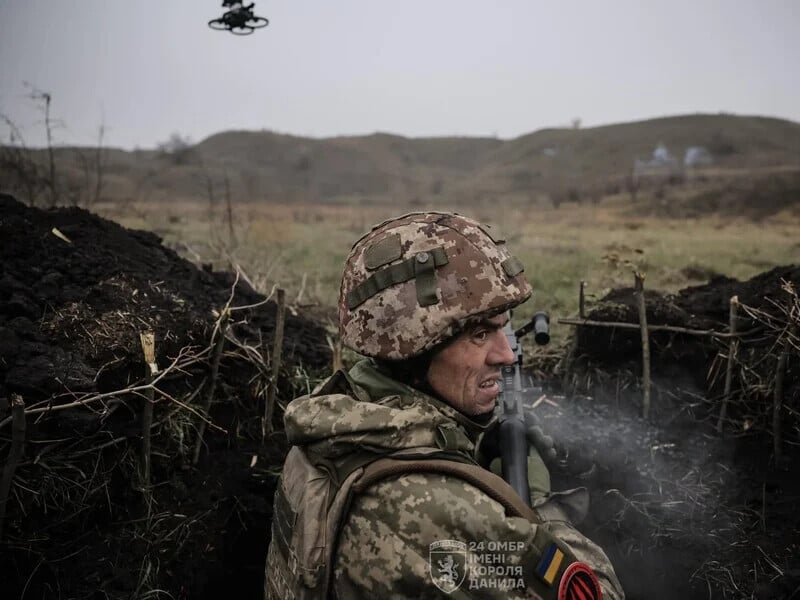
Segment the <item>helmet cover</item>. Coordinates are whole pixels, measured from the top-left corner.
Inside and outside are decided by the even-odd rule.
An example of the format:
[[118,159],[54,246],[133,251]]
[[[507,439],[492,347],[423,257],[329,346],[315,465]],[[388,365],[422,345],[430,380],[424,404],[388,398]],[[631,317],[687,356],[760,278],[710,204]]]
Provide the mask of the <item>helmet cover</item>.
[[366,356],[391,360],[400,360],[417,356],[457,333],[469,319],[499,314],[527,300],[532,292],[520,261],[509,253],[503,240],[493,238],[484,227],[476,221],[454,213],[428,212],[409,214],[380,223],[355,243],[345,263],[339,299],[339,328],[342,341],[345,345]]

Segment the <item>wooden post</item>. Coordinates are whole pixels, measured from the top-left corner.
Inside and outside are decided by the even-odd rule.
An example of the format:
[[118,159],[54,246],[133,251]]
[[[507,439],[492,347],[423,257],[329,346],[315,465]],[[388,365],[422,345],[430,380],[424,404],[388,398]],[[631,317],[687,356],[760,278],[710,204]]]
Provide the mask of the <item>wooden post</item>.
[[4,521],[8,499],[16,469],[23,454],[26,430],[25,407],[24,400],[20,395],[12,393],[11,398],[12,424],[12,439],[11,446],[7,460],[3,470],[2,480],[0,480],[0,541],[3,536]]
[[[228,323],[230,316],[229,308],[226,306],[223,310],[218,322],[218,332],[213,351],[209,384],[204,397],[202,408],[202,415],[207,419],[209,418],[210,406],[214,396],[217,382],[220,362]],[[193,453],[192,464],[195,465],[198,463],[203,442],[204,434],[207,424],[205,420],[201,420],[198,426],[198,435]]]
[[275,333],[271,365],[271,377],[267,393],[264,416],[262,422],[262,441],[266,434],[272,432],[272,420],[274,412],[274,406],[276,398],[279,373],[281,365],[285,318],[285,289],[278,288],[276,291],[276,310]]
[[792,324],[788,329],[786,338],[783,341],[782,351],[777,361],[773,402],[773,415],[772,422],[774,449],[774,453],[776,461],[780,460],[782,456],[782,423],[781,414],[783,406],[783,386],[786,368],[790,351],[792,347],[791,340],[796,334],[796,325]]
[[338,336],[334,339],[329,336],[328,335],[327,340],[332,353],[332,372],[334,373],[343,368],[343,360],[342,356],[343,350],[343,345],[340,337]]
[[737,322],[738,296],[734,296],[730,298],[729,319],[729,331],[731,335],[729,343],[727,360],[726,373],[722,403],[716,429],[718,433],[722,433],[725,421],[727,417],[727,411],[731,393],[735,360],[738,349],[738,340],[736,336]]
[[[151,430],[153,418],[154,400],[154,387],[149,387],[145,392],[145,404],[143,409],[142,426],[141,470],[143,490],[149,501],[149,496],[151,473]],[[147,383],[151,384],[158,373],[158,369],[155,358],[155,339],[153,331],[139,333],[145,362],[148,366]]]
[[[570,388],[570,375],[574,358],[578,345],[579,328],[575,328],[566,356],[561,364],[563,369],[562,378],[562,388],[566,394]],[[586,282],[581,280],[579,286],[579,322],[585,321],[585,288]]]
[[637,295],[642,347],[642,358],[643,402],[642,416],[646,419],[649,415],[650,407],[650,390],[651,386],[649,333],[646,314],[646,306],[644,294],[644,274],[635,271],[635,294]]
[[234,228],[232,220],[233,216],[231,197],[230,184],[227,169],[225,169],[224,173],[225,195],[227,216],[229,237],[229,248],[233,248],[235,244],[235,237]]

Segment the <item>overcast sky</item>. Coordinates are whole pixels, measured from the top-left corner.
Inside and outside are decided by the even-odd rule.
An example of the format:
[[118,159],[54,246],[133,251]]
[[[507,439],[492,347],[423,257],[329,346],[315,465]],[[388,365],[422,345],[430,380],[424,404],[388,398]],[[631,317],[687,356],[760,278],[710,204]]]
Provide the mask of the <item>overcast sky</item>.
[[[30,146],[44,144],[44,127],[27,83],[52,95],[52,115],[63,123],[53,134],[57,144],[93,144],[103,123],[106,146],[152,148],[175,131],[196,141],[228,129],[269,130],[311,137],[389,132],[413,137],[453,135],[514,137],[546,127],[567,126],[576,117],[589,126],[695,112],[768,115],[800,121],[800,0],[615,0],[605,1],[502,0],[480,2],[469,0],[256,0],[255,13],[270,18],[270,25],[246,38],[208,29],[206,22],[222,13],[220,0],[0,0],[0,114],[14,121]],[[1,141],[8,141],[9,128],[0,124]]]

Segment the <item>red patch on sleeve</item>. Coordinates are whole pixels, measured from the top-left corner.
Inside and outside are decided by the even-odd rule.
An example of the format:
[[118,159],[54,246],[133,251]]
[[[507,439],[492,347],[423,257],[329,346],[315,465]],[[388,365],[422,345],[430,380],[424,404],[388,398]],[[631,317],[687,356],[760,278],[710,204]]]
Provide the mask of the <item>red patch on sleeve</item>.
[[561,578],[558,591],[558,600],[602,600],[603,594],[596,576],[589,566],[582,562],[577,562],[570,565],[565,571]]

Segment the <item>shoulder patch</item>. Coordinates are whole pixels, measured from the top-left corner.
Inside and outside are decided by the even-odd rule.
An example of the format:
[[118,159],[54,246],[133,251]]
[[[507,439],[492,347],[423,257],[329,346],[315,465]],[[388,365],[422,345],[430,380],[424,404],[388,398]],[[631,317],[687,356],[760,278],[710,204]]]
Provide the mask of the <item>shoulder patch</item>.
[[562,576],[558,591],[558,600],[602,600],[602,592],[597,577],[588,565],[582,562],[576,562],[568,566]]
[[548,586],[552,585],[555,580],[564,557],[564,552],[554,543],[550,543],[544,552],[536,568],[536,573]]

